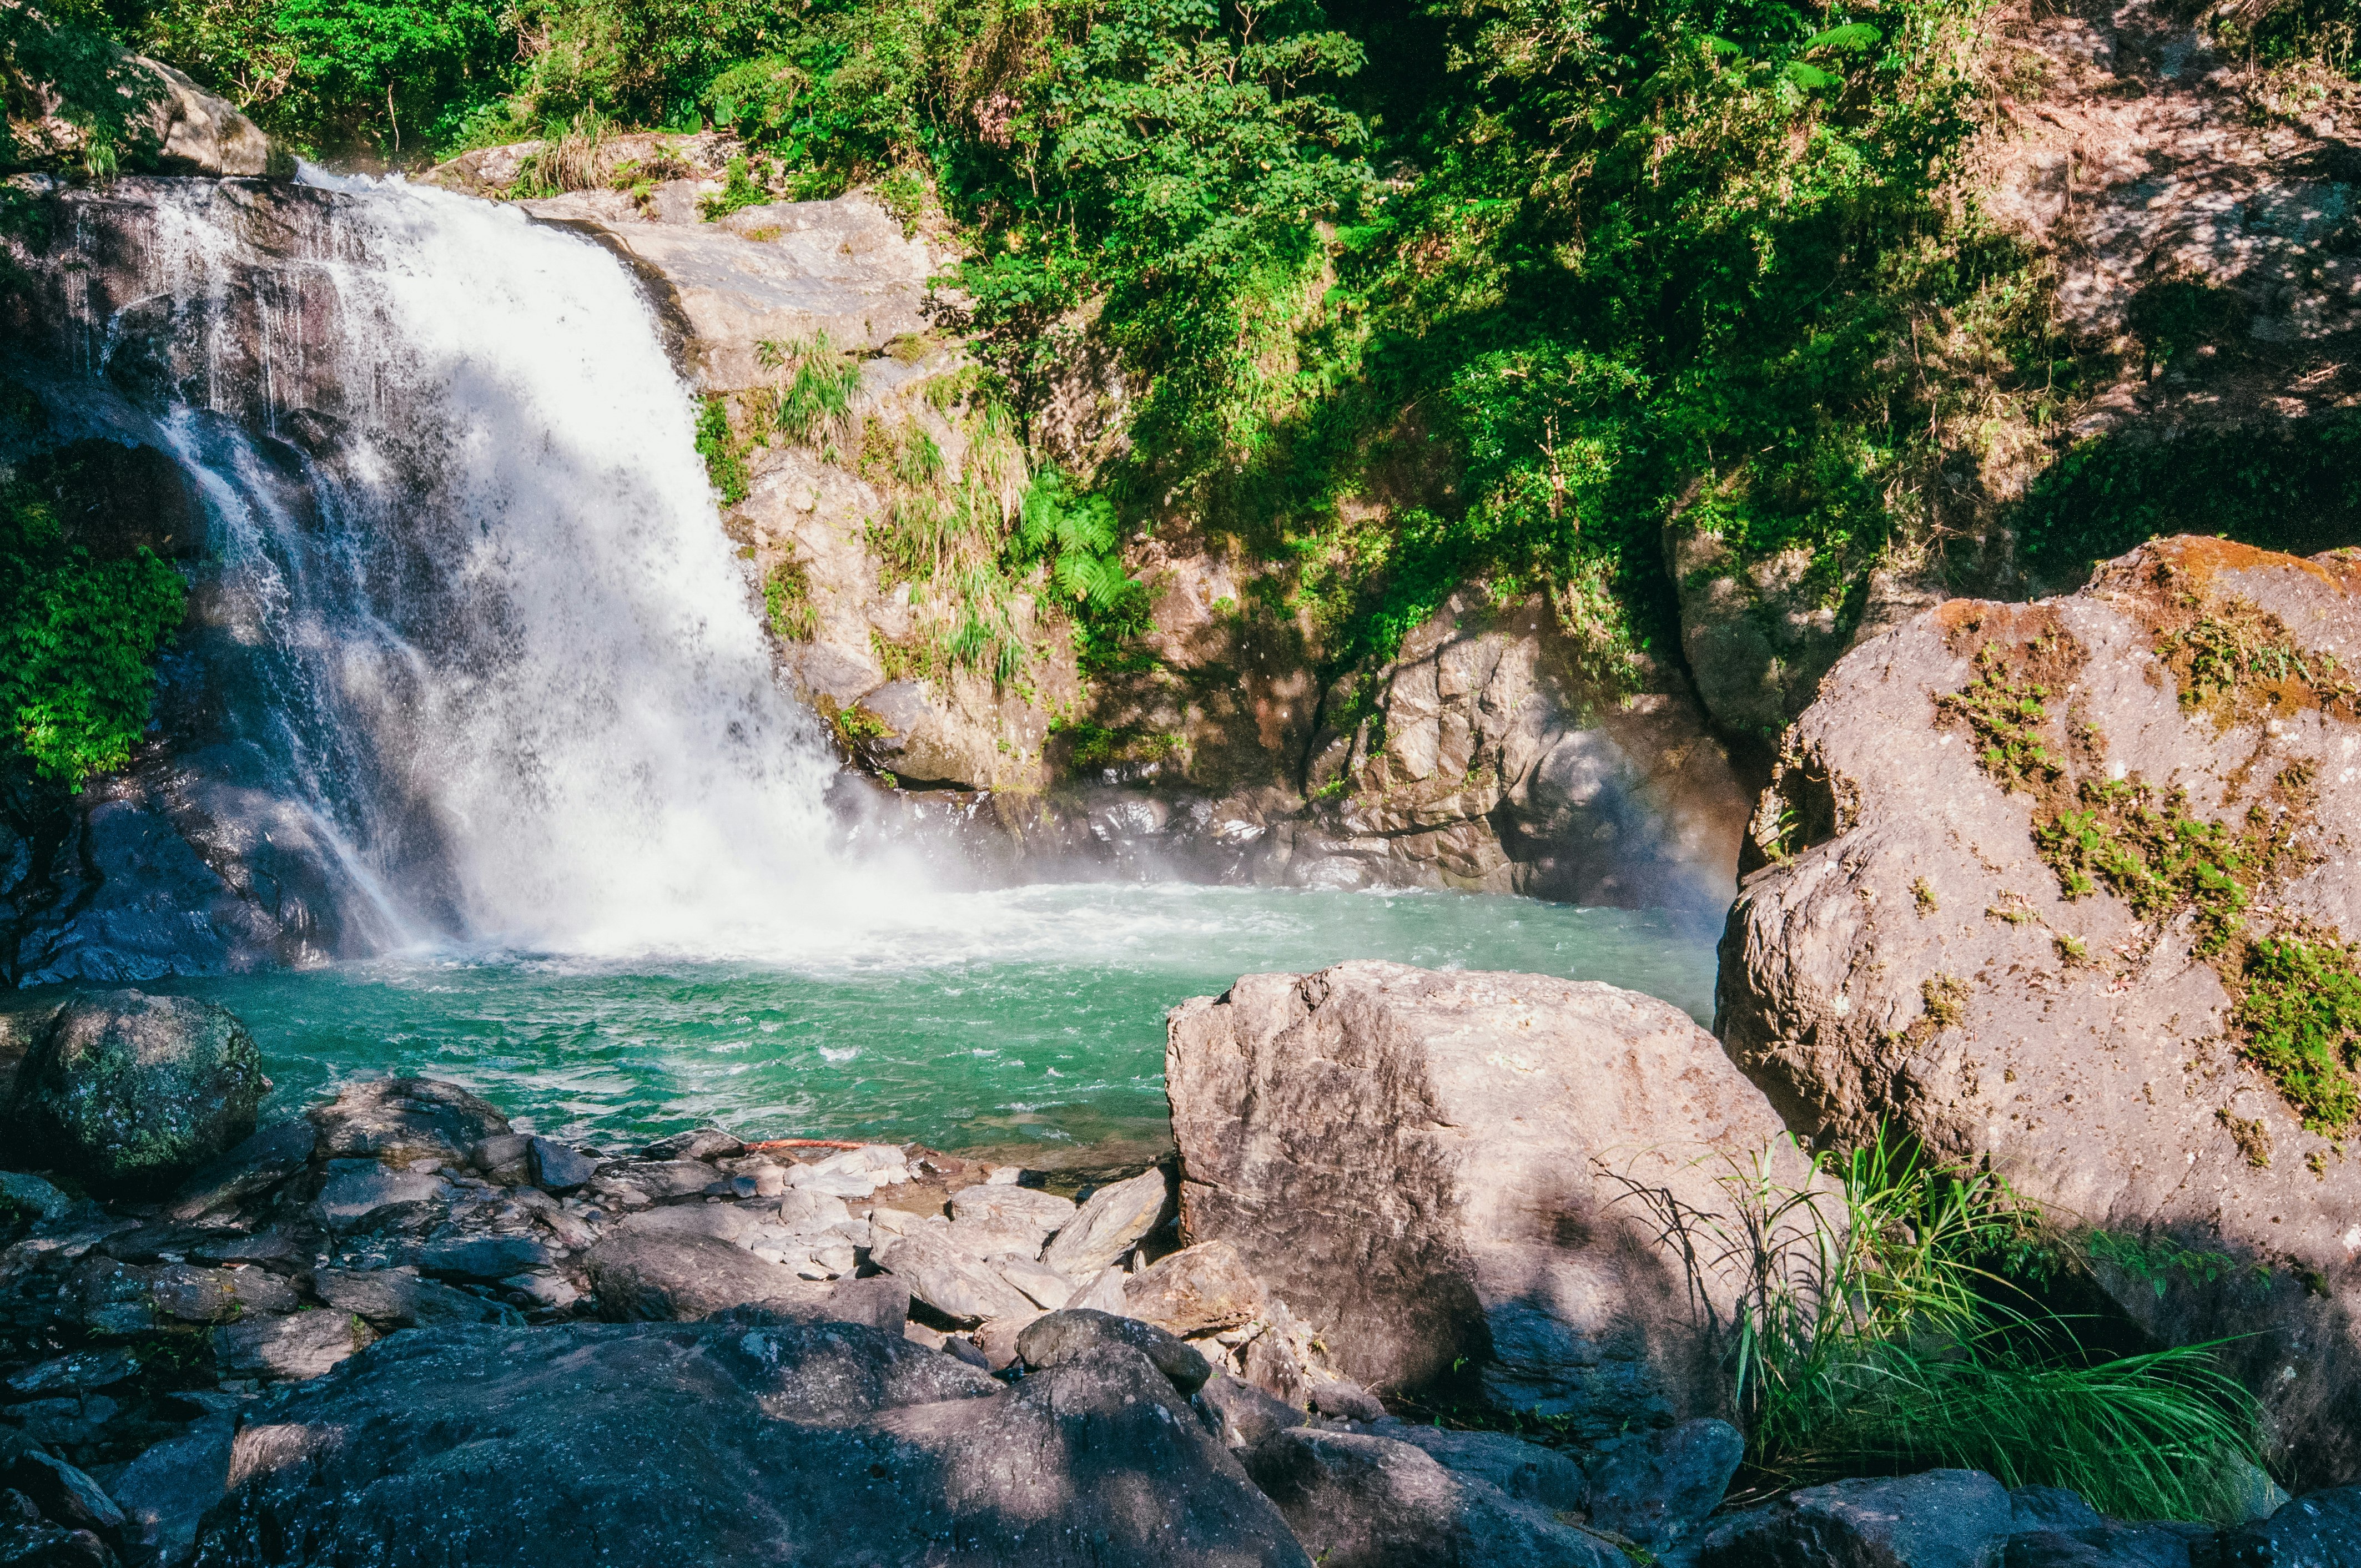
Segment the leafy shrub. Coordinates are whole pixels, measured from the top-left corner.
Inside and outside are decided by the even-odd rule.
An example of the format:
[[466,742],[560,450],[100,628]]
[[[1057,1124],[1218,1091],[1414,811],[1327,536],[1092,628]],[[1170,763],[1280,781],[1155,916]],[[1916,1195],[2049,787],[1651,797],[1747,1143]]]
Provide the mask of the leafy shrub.
[[129,559],[103,561],[67,539],[51,508],[27,487],[14,481],[0,488],[0,709],[8,728],[0,740],[0,768],[78,790],[88,776],[125,766],[146,728],[154,684],[153,659],[183,615],[184,587],[179,571],[143,547]]

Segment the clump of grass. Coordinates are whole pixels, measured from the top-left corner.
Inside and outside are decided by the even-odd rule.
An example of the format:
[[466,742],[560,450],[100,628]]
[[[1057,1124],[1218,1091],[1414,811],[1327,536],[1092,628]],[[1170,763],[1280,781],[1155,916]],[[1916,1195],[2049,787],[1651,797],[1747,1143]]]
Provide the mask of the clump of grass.
[[702,400],[695,434],[695,447],[705,463],[710,485],[723,505],[734,505],[745,499],[750,491],[750,479],[742,446],[732,431],[727,400],[719,395],[708,395]]
[[775,636],[784,641],[810,641],[818,632],[818,613],[812,598],[808,572],[801,562],[785,558],[773,566],[763,580],[764,618]]
[[2238,1514],[2230,1461],[2255,1461],[2255,1404],[2203,1345],[2113,1358],[2085,1350],[2067,1321],[2043,1308],[2004,1272],[2010,1263],[2059,1256],[2038,1210],[1993,1174],[1936,1161],[1883,1138],[1846,1157],[1819,1156],[1801,1184],[1773,1177],[1770,1158],[1731,1166],[1717,1179],[1728,1201],[1717,1215],[1685,1207],[1663,1190],[1631,1187],[1688,1259],[1702,1299],[1736,1290],[1730,1365],[1750,1461],[1763,1481],[1784,1487],[1843,1475],[1947,1466],[1987,1471],[2007,1486],[2064,1486],[2106,1514],[2136,1519],[2230,1519]]
[[780,343],[763,339],[756,346],[758,359],[767,367],[782,372],[773,412],[777,427],[791,439],[823,447],[850,443],[853,433],[851,405],[860,382],[860,369],[851,356],[832,346],[825,332],[818,332],[809,340]]
[[2276,1081],[2307,1130],[2335,1137],[2350,1130],[2361,1111],[2361,1089],[2354,1071],[2361,1062],[2361,947],[2292,933],[2263,938],[2249,945],[2240,980],[2243,992],[2235,1015],[2247,1038],[2242,1055]]
[[1963,1022],[1970,989],[1964,981],[1951,975],[1938,972],[1922,982],[1921,990],[1924,1016],[1938,1028],[1951,1027]]
[[2244,599],[2232,599],[2159,637],[2154,650],[2176,676],[2183,709],[2213,709],[2224,726],[2243,716],[2240,710],[2258,700],[2268,707],[2288,699],[2297,706],[2332,709],[2342,705],[2351,709],[2356,696],[2355,685],[2341,674],[2334,654],[2304,652],[2280,618]]
[[508,194],[511,199],[526,200],[550,197],[571,192],[607,187],[615,166],[611,145],[617,134],[611,122],[594,110],[577,115],[566,125],[545,128],[542,147],[521,161]]
[[1935,891],[1923,875],[1914,880],[1911,890],[1918,912],[1922,916],[1935,913],[1940,908]]

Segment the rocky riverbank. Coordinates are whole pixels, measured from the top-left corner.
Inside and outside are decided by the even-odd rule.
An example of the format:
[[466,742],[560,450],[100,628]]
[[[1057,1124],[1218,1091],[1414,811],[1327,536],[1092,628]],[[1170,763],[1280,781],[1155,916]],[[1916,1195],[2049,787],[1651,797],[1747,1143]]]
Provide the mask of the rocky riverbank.
[[253,1044],[221,1009],[122,992],[86,996],[21,1033],[6,1124],[12,1169],[0,1184],[0,1554],[8,1563],[285,1563],[374,1560],[392,1548],[457,1564],[571,1553],[615,1563],[741,1562],[1431,1565],[1521,1563],[2171,1564],[2346,1562],[2361,1541],[2361,1494],[2324,1491],[2235,1528],[2110,1522],[2069,1494],[1957,1471],[1845,1481],[1743,1508],[1724,1504],[1743,1453],[1713,1348],[1728,1301],[1682,1299],[1682,1258],[1625,1193],[1663,1189],[1702,1215],[1726,1203],[1698,1162],[1763,1148],[1776,1118],[1709,1037],[1669,1006],[1602,986],[1357,963],[1308,976],[1260,976],[1174,1014],[1170,1075],[1180,1159],[1080,1187],[925,1148],[753,1139],[702,1126],[632,1149],[596,1149],[522,1130],[464,1088],[416,1078],[361,1080],[294,1119],[256,1125]]

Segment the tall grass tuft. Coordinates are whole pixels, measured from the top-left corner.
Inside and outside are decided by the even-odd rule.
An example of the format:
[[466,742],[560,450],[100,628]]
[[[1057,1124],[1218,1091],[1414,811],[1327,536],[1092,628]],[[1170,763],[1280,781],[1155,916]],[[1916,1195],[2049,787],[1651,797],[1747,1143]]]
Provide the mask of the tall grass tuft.
[[2251,1397],[2219,1367],[2211,1344],[2108,1358],[2087,1351],[2066,1321],[2012,1281],[2007,1263],[2046,1254],[2041,1212],[1995,1175],[1940,1162],[1883,1139],[1844,1157],[1817,1157],[1800,1185],[1775,1176],[1769,1154],[1716,1178],[1727,1202],[1712,1214],[1681,1203],[1665,1190],[1628,1185],[1686,1258],[1702,1299],[1735,1300],[1730,1365],[1751,1464],[1764,1485],[1778,1488],[1845,1475],[1945,1466],[1985,1470],[2011,1486],[2037,1484],[2070,1487],[2101,1511],[2127,1519],[2235,1519],[2242,1465],[2256,1461],[2257,1410]]
[[851,444],[854,429],[851,405],[860,384],[860,369],[851,357],[831,345],[825,332],[818,332],[807,342],[775,343],[765,341],[757,345],[758,356],[766,367],[784,372],[774,409],[779,428],[792,439],[822,447]]

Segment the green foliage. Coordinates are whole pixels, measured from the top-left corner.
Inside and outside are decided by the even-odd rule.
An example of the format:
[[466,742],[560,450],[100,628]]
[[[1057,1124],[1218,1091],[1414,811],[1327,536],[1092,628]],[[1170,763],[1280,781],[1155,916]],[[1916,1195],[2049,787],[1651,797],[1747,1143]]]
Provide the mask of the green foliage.
[[2274,817],[2258,810],[2236,827],[2191,816],[2184,788],[2163,795],[2143,780],[2085,780],[2077,790],[2078,804],[2035,826],[2035,846],[2070,899],[2087,896],[2101,884],[2125,900],[2142,920],[2160,922],[2184,910],[2193,911],[2199,934],[2196,950],[2202,957],[2219,952],[2237,930],[2255,889],[2286,848],[2292,815]]
[[2214,708],[2226,721],[2235,716],[2241,700],[2258,688],[2279,687],[2309,705],[2333,710],[2341,705],[2352,715],[2361,693],[2340,671],[2334,654],[2302,651],[2280,619],[2246,601],[2234,599],[2161,637],[2155,652],[2175,674],[2183,708]]
[[2361,532],[2361,416],[2326,413],[2263,429],[2187,432],[2164,444],[2136,433],[2096,438],[2076,445],[2034,480],[2023,503],[2009,516],[2029,566],[2054,581],[2076,580],[2095,561],[2113,558],[2152,538],[2184,532],[2214,534],[2266,548],[2306,555],[2351,543]]
[[2176,1276],[2185,1283],[2206,1284],[2243,1272],[2254,1273],[2268,1280],[2268,1268],[2242,1269],[2234,1256],[2217,1250],[2187,1248],[2167,1241],[2151,1241],[2125,1233],[2096,1229],[2086,1239],[2086,1248],[2092,1262],[2115,1270],[2148,1285],[2158,1299],[2165,1299]]
[[2042,737],[2048,719],[2048,688],[2020,673],[1998,644],[1986,643],[1975,659],[1976,678],[1965,690],[1938,698],[1938,714],[1964,724],[1980,745],[1979,761],[1984,771],[2009,791],[2032,791],[2061,775],[2062,763]]
[[852,433],[851,415],[851,400],[860,385],[859,365],[849,356],[833,347],[823,330],[807,342],[759,343],[756,350],[764,366],[783,372],[774,411],[777,428],[794,440],[825,447],[850,440]]
[[2125,1517],[2224,1520],[2239,1516],[2227,1460],[2254,1458],[2254,1401],[2214,1362],[2210,1345],[2109,1359],[2081,1345],[2069,1323],[2042,1308],[2004,1272],[2011,1261],[2050,1255],[2038,1212],[1992,1174],[1940,1163],[1882,1139],[1846,1157],[1818,1156],[1813,1179],[1792,1184],[1774,1176],[1768,1157],[1718,1178],[1727,1198],[1721,1216],[1684,1209],[1660,1190],[1636,1189],[1700,1270],[1738,1288],[1732,1364],[1752,1465],[1779,1486],[1868,1472],[1905,1473],[1938,1465],[1987,1471],[2004,1484],[2069,1486],[2103,1512]]
[[741,444],[733,433],[727,398],[718,394],[706,396],[701,401],[695,437],[697,450],[706,465],[708,479],[717,497],[726,506],[736,505],[749,495],[750,478]]
[[13,481],[0,488],[0,712],[8,726],[0,739],[0,770],[78,790],[85,777],[125,766],[147,723],[152,693],[154,656],[183,615],[183,583],[177,570],[143,548],[130,559],[102,561],[67,539],[51,508],[27,487]]
[[737,156],[729,159],[725,168],[724,190],[700,199],[699,209],[702,218],[710,222],[749,206],[765,203],[772,200],[771,192],[753,179],[746,156]]
[[[82,172],[105,178],[127,163],[135,168],[157,149],[155,134],[146,115],[163,87],[152,73],[132,63],[106,31],[104,14],[73,2],[38,6],[21,1],[0,6],[0,101],[6,112],[0,119],[0,170],[43,159],[50,148],[19,143],[16,122],[44,110],[70,126],[80,141],[73,155]],[[16,192],[0,193],[0,212],[14,204]]]
[[2274,1080],[2308,1130],[2333,1136],[2349,1134],[2361,1112],[2361,1086],[2354,1072],[2361,1064],[2361,948],[2329,939],[2286,934],[2253,942],[2246,957],[2236,1021],[2246,1035],[2243,1057]]

